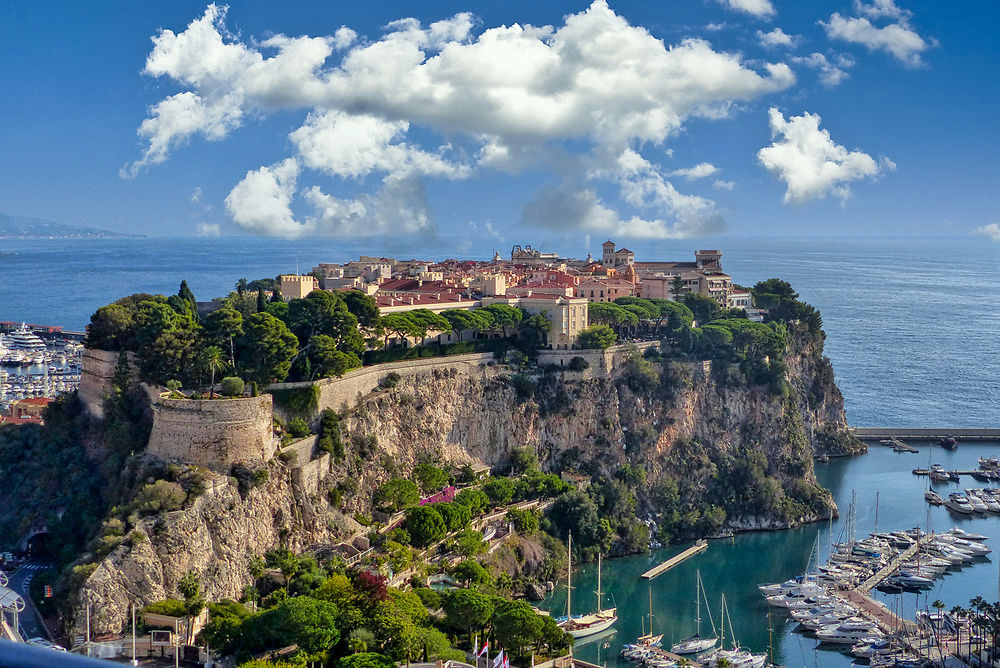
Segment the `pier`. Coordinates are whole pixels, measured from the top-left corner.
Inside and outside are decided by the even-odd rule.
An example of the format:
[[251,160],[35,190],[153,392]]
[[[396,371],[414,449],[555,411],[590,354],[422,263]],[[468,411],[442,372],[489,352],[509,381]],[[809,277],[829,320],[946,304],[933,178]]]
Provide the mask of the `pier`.
[[935,441],[942,438],[953,437],[959,440],[1000,440],[1000,428],[899,428],[853,427],[849,429],[855,437],[863,440],[886,439],[892,437],[899,439]]
[[708,545],[707,541],[702,539],[696,542],[695,545],[643,573],[641,577],[645,579],[652,579],[665,572],[671,568],[697,554],[707,549]]

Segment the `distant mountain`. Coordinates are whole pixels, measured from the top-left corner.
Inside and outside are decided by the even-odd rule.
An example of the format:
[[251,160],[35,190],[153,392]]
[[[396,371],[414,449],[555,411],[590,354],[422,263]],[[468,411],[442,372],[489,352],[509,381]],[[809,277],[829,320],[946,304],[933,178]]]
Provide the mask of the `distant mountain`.
[[114,238],[139,237],[143,235],[123,234],[95,228],[66,225],[46,220],[0,214],[0,239],[8,238],[32,239],[39,238]]

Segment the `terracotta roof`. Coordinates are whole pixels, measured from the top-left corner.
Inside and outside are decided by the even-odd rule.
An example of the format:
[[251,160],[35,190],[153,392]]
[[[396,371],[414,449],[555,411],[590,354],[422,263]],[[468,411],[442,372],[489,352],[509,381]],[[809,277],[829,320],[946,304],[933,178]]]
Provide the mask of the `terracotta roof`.
[[36,416],[26,416],[22,417],[6,416],[0,416],[0,424],[20,425],[23,424],[42,424],[43,422],[41,418]]
[[47,397],[32,397],[28,398],[24,398],[13,403],[23,405],[27,404],[30,405],[46,406],[52,402],[52,399]]

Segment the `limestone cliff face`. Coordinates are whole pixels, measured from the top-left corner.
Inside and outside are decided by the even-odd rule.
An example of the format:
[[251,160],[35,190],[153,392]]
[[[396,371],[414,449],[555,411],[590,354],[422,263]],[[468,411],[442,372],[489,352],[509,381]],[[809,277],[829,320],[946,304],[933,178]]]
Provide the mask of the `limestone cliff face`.
[[[792,334],[786,357],[788,386],[783,389],[748,384],[737,368],[703,362],[655,361],[653,376],[644,376],[627,362],[598,374],[557,369],[522,375],[488,363],[471,370],[450,369],[446,361],[419,373],[402,374],[395,386],[362,394],[341,420],[346,455],[339,461],[324,460],[310,489],[302,489],[283,462],[270,462],[267,483],[241,491],[232,479],[210,473],[210,488],[187,509],[143,520],[137,529],[149,539],[129,540],[98,563],[75,602],[75,627],[82,627],[85,602],[90,599],[98,617],[91,621],[98,633],[118,631],[125,623],[129,601],[145,604],[177,594],[177,583],[188,569],[200,574],[208,599],[235,598],[250,581],[248,558],[282,545],[293,550],[335,541],[362,528],[344,515],[371,512],[372,491],[389,478],[409,475],[417,462],[426,459],[457,466],[478,461],[503,470],[513,448],[528,446],[537,451],[542,468],[554,472],[572,470],[607,478],[625,463],[646,472],[636,491],[641,511],[655,518],[663,513],[663,483],[681,480],[680,500],[689,508],[703,502],[725,503],[718,481],[752,462],[768,480],[764,493],[790,501],[726,515],[730,528],[777,528],[823,517],[836,510],[828,493],[816,488],[812,460],[814,452],[847,452],[858,446],[847,431],[842,400],[820,342]],[[336,488],[340,510],[329,507],[326,490]]]
[[268,480],[257,486],[244,488],[242,493],[234,479],[210,473],[206,491],[188,508],[140,520],[127,540],[98,563],[96,568],[86,580],[74,605],[72,625],[77,632],[84,628],[87,601],[92,604],[91,629],[96,635],[119,632],[128,620],[129,604],[145,605],[178,595],[177,586],[184,574],[191,570],[199,574],[207,600],[238,599],[244,587],[252,581],[248,565],[249,559],[275,547],[284,546],[294,551],[301,551],[314,544],[332,542],[338,534],[347,534],[360,527],[329,508],[324,496],[302,494],[293,484],[289,470],[282,464],[274,461],[268,468]]

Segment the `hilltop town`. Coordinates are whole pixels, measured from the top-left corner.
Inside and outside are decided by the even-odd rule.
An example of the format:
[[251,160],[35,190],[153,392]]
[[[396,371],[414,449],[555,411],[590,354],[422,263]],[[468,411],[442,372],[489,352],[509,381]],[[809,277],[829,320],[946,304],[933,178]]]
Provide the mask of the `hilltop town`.
[[[579,334],[589,325],[588,303],[611,302],[624,297],[680,301],[686,294],[696,294],[713,300],[723,309],[745,309],[751,319],[760,320],[762,312],[752,308],[750,292],[734,285],[730,276],[722,271],[722,252],[718,250],[697,250],[693,261],[636,260],[636,253],[609,240],[603,244],[599,260],[589,254],[585,259],[566,258],[526,246],[514,245],[507,260],[497,252],[490,261],[456,260],[433,262],[367,256],[342,264],[318,263],[309,275],[283,275],[278,278],[278,291],[282,300],[302,299],[315,289],[334,291],[356,290],[373,297],[381,316],[422,309],[437,313],[452,310],[475,310],[491,304],[504,304],[518,308],[530,315],[545,313],[553,326],[545,337],[545,346],[557,349],[573,348]],[[426,339],[441,343],[459,342],[460,334],[430,331]],[[421,342],[390,337],[385,345]],[[264,291],[269,300],[274,298],[274,291]]]

